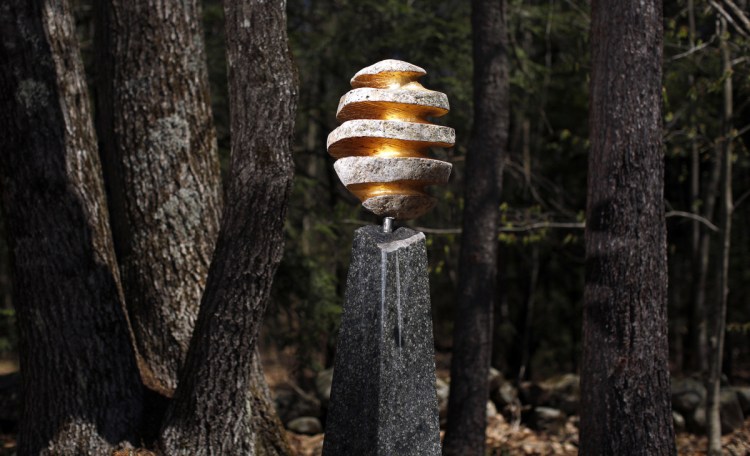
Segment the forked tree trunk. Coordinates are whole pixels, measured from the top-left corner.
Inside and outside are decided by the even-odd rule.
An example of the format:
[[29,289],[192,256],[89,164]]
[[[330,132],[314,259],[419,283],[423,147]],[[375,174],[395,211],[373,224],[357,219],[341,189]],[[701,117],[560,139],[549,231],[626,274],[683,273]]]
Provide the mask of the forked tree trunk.
[[225,3],[229,72],[232,153],[227,194],[227,203],[223,212],[220,231],[194,333],[176,393],[164,426],[160,445],[169,455],[246,454],[261,453],[256,446],[252,417],[256,410],[251,384],[253,375],[251,371],[258,329],[266,306],[273,276],[281,259],[283,244],[283,228],[293,169],[290,149],[297,98],[297,80],[289,52],[286,31],[285,1],[270,3],[260,0]]
[[136,442],[141,410],[141,388],[128,330],[108,220],[108,212],[84,75],[69,4],[64,0],[11,0],[0,4],[0,173],[3,207],[12,255],[14,301],[20,336],[21,373],[23,378],[23,408],[18,437],[18,455],[49,454],[59,455],[110,454],[117,445]]
[[177,376],[188,348],[217,235],[221,208],[221,189],[217,148],[210,106],[200,4],[197,0],[106,0],[97,3],[98,124],[108,192],[111,204],[112,227],[128,310],[133,326],[137,348],[143,359],[141,373],[147,386],[167,396],[172,396],[177,383]]
[[584,297],[582,391],[580,438],[580,455],[626,454],[655,456],[675,454],[668,365],[666,233],[663,198],[664,168],[662,146],[661,91],[662,61],[662,1],[628,2],[618,0],[594,0],[592,4],[591,44],[592,48],[592,70],[590,86],[590,145],[586,229],[586,280]]
[[[177,384],[177,373],[184,360],[196,318],[217,236],[222,199],[219,160],[208,94],[208,83],[200,3],[194,0],[184,2],[172,0],[109,0],[98,4],[98,52],[99,124],[107,166],[110,197],[116,209],[112,215],[126,300],[144,362],[141,368],[145,385],[170,398]],[[253,364],[250,388],[260,411],[253,416],[257,429],[277,429],[278,422],[261,366]],[[165,402],[156,400],[148,403],[149,420],[145,422],[144,436],[147,440],[158,433]],[[277,431],[258,433],[258,445],[280,447]]]
[[475,0],[472,4],[472,18],[474,77],[474,124],[470,149],[466,161],[465,205],[459,262],[460,278],[458,303],[455,322],[447,428],[443,451],[445,455],[468,456],[484,455],[486,419],[486,404],[489,392],[488,375],[491,360],[493,311],[496,295],[497,257],[498,246],[497,235],[500,222],[499,209],[501,192],[502,162],[507,144],[509,108],[507,53],[506,0]]

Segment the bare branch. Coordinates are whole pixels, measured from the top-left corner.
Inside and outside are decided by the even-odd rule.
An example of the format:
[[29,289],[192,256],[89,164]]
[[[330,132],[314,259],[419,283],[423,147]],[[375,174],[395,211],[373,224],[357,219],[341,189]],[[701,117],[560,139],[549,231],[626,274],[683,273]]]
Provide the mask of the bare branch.
[[670,61],[675,61],[686,57],[707,47],[712,43],[713,39],[712,39],[697,46],[695,46],[686,51],[676,55],[670,58]]
[[750,197],[750,190],[746,192],[735,202],[733,210],[736,211],[739,206],[746,200]]
[[[585,228],[585,223],[581,222],[548,222],[538,222],[524,225],[512,226],[506,226],[499,228],[498,233],[504,233],[525,232],[539,230],[548,228],[567,229],[581,229]],[[463,231],[459,228],[446,228],[442,229],[438,228],[420,227],[414,227],[415,230],[431,234],[459,234]]]
[[[541,221],[532,223],[520,225],[507,225],[499,228],[498,233],[504,233],[525,232],[546,229],[585,229],[585,222],[559,222]],[[690,212],[670,210],[665,215],[666,218],[679,217],[695,220],[703,224],[709,229],[718,233],[719,229],[711,221],[699,215]],[[462,228],[436,228],[417,226],[412,226],[415,230],[430,234],[438,234],[442,235],[457,234],[461,234]],[[343,219],[343,223],[366,226],[372,222],[357,219]],[[750,191],[737,200],[737,206],[744,199],[750,197]]]
[[735,21],[732,15],[730,14],[724,9],[714,0],[709,0],[710,5],[716,9],[719,14],[728,22],[734,26],[735,30],[739,33],[744,37],[748,38],[748,34],[744,31],[742,26],[738,25]]
[[727,5],[732,11],[735,15],[737,19],[741,22],[744,27],[746,31],[750,32],[750,21],[741,8],[736,5],[732,0],[723,0],[723,3]]
[[681,211],[670,211],[665,214],[665,218],[677,217],[681,217],[691,219],[697,221],[701,223],[714,232],[718,232],[719,228],[714,225],[711,221],[699,215],[693,213]]

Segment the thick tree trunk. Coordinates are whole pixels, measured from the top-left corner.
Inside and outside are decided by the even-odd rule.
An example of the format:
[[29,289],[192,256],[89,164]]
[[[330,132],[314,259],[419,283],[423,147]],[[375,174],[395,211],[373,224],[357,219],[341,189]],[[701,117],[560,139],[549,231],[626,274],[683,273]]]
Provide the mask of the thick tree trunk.
[[719,261],[716,302],[708,310],[707,318],[709,342],[707,380],[706,419],[708,439],[708,456],[722,456],[721,435],[720,404],[720,390],[729,287],[728,283],[732,217],[733,209],[732,176],[733,130],[732,124],[733,110],[733,85],[731,52],[726,39],[728,32],[726,19],[720,18],[721,27],[719,32],[724,78],[723,90],[724,102],[722,121],[722,151],[720,163],[722,170],[722,188],[720,228],[721,249],[719,255]]
[[98,123],[112,213],[112,226],[128,309],[133,326],[137,348],[144,361],[140,367],[145,385],[170,397],[176,388],[178,372],[188,348],[218,231],[221,197],[219,163],[208,95],[208,84],[200,5],[197,0],[106,0],[98,3],[97,52],[100,72],[97,79]]
[[459,265],[460,274],[459,297],[455,322],[448,419],[443,451],[444,455],[477,456],[485,454],[486,403],[488,399],[488,372],[491,360],[493,311],[496,293],[499,210],[501,192],[502,162],[507,143],[509,111],[506,16],[506,1],[476,0],[472,4],[472,20],[474,71],[474,127],[466,165],[465,205]]
[[20,335],[20,351],[24,393],[22,417],[18,437],[18,453],[24,455],[49,454],[59,455],[110,454],[115,447],[136,441],[141,411],[141,388],[127,322],[108,222],[108,213],[83,70],[69,4],[65,0],[43,1],[13,0],[0,5],[0,130],[2,198],[12,254],[14,298]]
[[296,76],[289,53],[286,32],[285,2],[266,3],[260,0],[254,0],[241,3],[227,2],[225,6],[229,70],[232,154],[226,205],[222,217],[221,227],[196,326],[181,378],[162,433],[161,446],[168,454],[252,454],[257,450],[251,417],[255,412],[251,370],[257,334],[266,305],[273,276],[282,256],[283,228],[293,169],[290,146],[297,96]]
[[666,232],[663,199],[664,164],[661,141],[662,5],[660,1],[626,2],[618,0],[597,0],[592,2],[592,70],[590,88],[590,123],[591,149],[589,163],[586,239],[586,281],[584,298],[582,392],[580,439],[580,455],[622,454],[655,456],[676,454],[672,421],[668,364]]

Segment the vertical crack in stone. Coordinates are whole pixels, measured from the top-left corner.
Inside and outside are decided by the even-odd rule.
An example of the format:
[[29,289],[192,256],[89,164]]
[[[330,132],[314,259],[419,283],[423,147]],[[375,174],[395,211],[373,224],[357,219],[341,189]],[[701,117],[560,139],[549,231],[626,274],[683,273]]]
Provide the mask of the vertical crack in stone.
[[402,328],[401,305],[401,289],[400,276],[399,255],[396,251],[395,262],[396,286],[396,299],[397,321],[397,341],[399,349],[403,348],[402,347]]
[[380,335],[381,341],[383,336],[385,323],[386,322],[385,313],[386,300],[387,280],[387,255],[388,251],[384,249],[381,249],[381,304],[379,316],[379,321]]

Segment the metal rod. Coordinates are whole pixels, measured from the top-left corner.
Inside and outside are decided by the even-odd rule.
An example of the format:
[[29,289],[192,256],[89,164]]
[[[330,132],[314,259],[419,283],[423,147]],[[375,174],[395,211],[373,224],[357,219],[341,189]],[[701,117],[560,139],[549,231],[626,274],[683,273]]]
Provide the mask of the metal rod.
[[392,217],[385,217],[383,221],[383,232],[386,233],[391,233],[393,228],[393,222],[394,218]]

